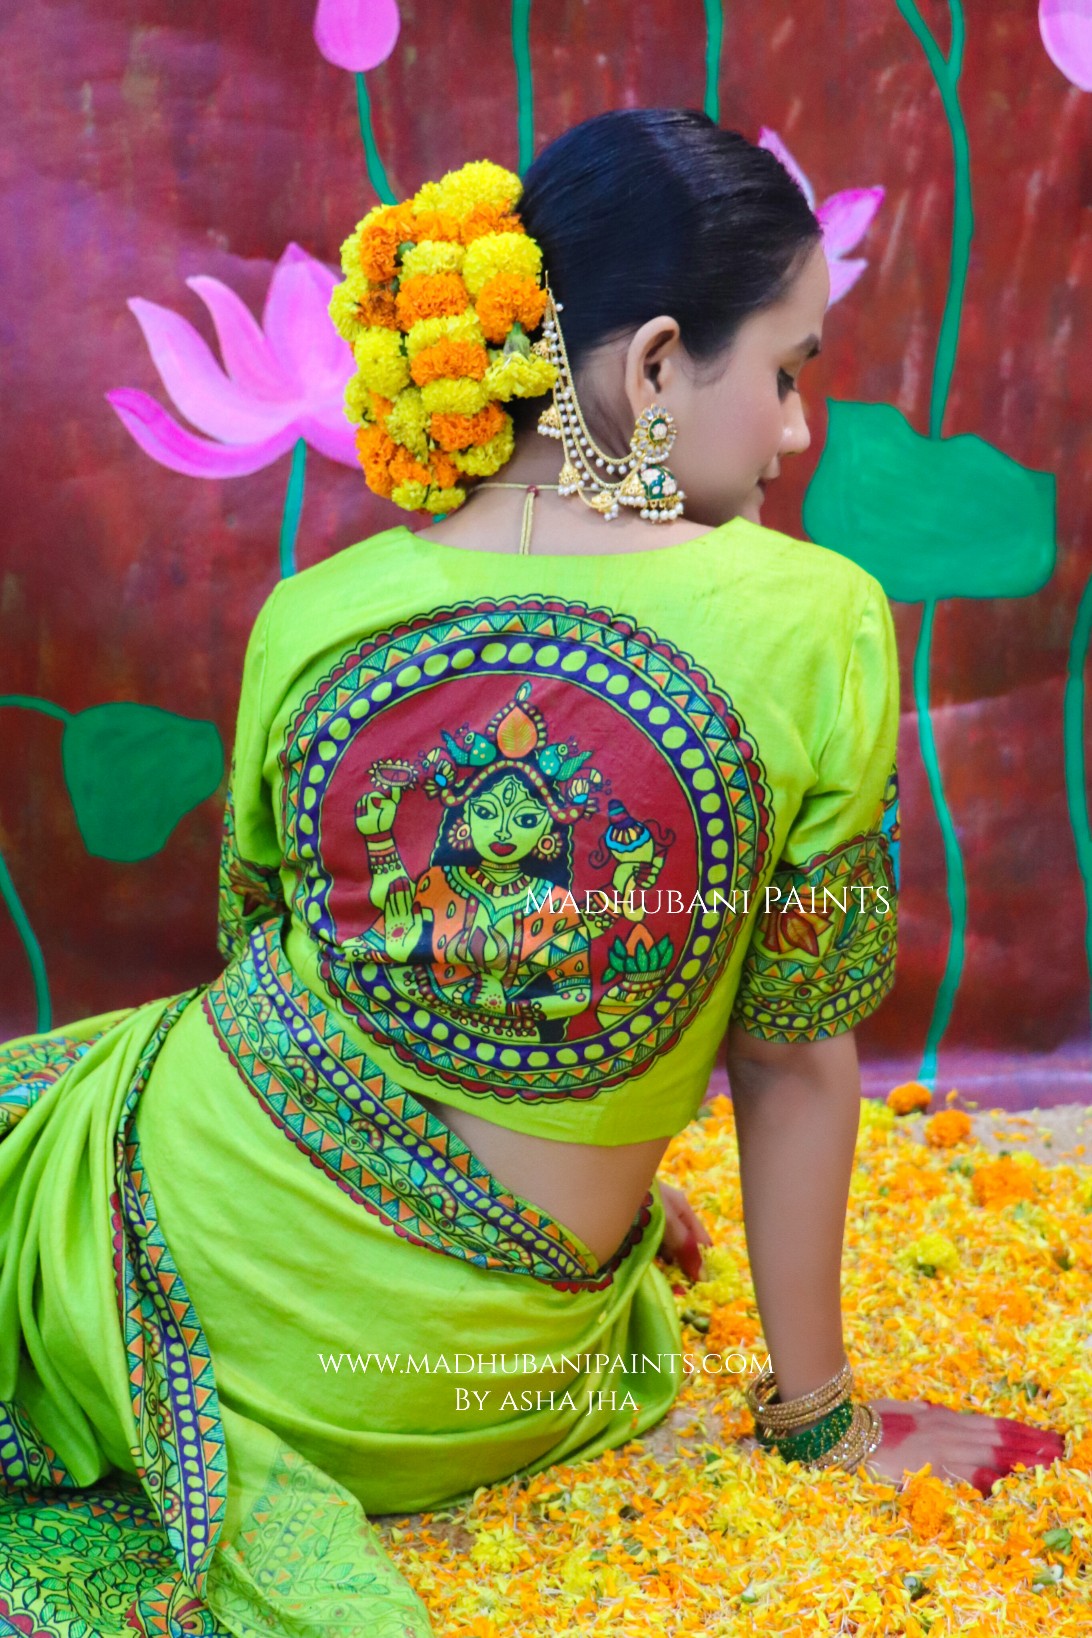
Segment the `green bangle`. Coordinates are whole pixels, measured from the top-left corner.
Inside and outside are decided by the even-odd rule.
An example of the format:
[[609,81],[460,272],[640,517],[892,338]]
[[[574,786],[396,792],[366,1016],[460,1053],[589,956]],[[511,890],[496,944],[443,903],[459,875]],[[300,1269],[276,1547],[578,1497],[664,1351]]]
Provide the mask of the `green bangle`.
[[837,1444],[851,1424],[853,1416],[853,1403],[851,1398],[847,1398],[810,1427],[773,1441],[783,1460],[807,1462],[820,1456]]

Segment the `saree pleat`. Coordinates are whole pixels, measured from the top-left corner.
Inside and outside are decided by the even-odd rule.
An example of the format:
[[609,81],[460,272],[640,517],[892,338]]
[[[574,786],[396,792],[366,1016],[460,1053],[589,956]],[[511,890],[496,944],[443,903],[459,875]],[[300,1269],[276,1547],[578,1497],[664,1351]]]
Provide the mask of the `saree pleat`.
[[335,1019],[291,971],[272,921],[209,987],[6,1045],[0,1052],[0,1627],[28,1638],[110,1638],[111,1634],[358,1635],[417,1638],[432,1631],[424,1606],[388,1557],[368,1514],[437,1506],[492,1481],[601,1452],[662,1418],[679,1385],[681,1340],[669,1287],[652,1260],[664,1224],[658,1189],[651,1190],[617,1255],[601,1268],[579,1238],[496,1179],[449,1129],[342,1036]]

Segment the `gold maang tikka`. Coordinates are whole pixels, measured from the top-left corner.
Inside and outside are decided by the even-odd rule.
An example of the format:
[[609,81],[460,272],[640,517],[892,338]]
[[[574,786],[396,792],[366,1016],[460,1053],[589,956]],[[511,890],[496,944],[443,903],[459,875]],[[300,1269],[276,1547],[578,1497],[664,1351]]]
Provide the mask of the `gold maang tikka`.
[[551,362],[557,371],[551,404],[540,413],[537,432],[562,442],[563,460],[558,486],[560,495],[576,495],[607,519],[618,516],[620,505],[638,508],[642,517],[654,522],[668,522],[682,515],[685,495],[665,462],[677,435],[674,419],[666,408],[653,403],[638,416],[627,456],[616,457],[601,449],[592,438],[579,404],[558,316],[564,305],[556,302],[548,285],[542,337],[531,349]]

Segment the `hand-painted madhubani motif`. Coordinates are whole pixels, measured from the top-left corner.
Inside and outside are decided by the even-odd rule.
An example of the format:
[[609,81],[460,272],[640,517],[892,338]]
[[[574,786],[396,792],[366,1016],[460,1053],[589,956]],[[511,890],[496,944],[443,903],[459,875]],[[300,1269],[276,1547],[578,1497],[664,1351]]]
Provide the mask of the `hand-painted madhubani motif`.
[[203,1006],[220,1043],[250,1089],[283,1133],[345,1192],[407,1239],[482,1267],[530,1275],[563,1290],[598,1290],[609,1285],[617,1268],[641,1238],[651,1215],[651,1194],[647,1195],[623,1244],[608,1263],[597,1269],[559,1223],[529,1202],[504,1188],[452,1130],[348,1041],[331,1011],[296,977],[282,950],[279,927],[271,923],[253,932],[247,956],[230,965],[204,995]]
[[280,1451],[264,1488],[232,1542],[218,1552],[210,1572],[208,1588],[220,1618],[231,1622],[236,1633],[266,1630],[265,1610],[255,1609],[255,1589],[277,1601],[268,1618],[268,1630],[291,1631],[296,1617],[307,1632],[325,1632],[340,1638],[421,1638],[422,1631],[432,1631],[425,1605],[396,1571],[354,1497],[286,1445]]
[[[189,1594],[188,1606],[173,1595],[174,1626],[164,1618],[174,1588],[178,1585],[178,1567],[151,1502],[140,1487],[119,1477],[101,1480],[92,1490],[62,1491],[47,1488],[0,1491],[0,1633],[17,1638],[96,1638],[100,1634],[132,1631],[146,1638],[231,1638]],[[141,1590],[163,1583],[160,1597]],[[140,1613],[141,1606],[149,1610],[147,1623]]]
[[272,916],[283,915],[285,911],[281,880],[277,869],[243,858],[238,847],[233,796],[234,762],[224,811],[220,848],[217,944],[220,953],[228,960],[244,951],[251,928]]
[[758,919],[741,975],[732,1018],[750,1033],[771,1041],[820,1040],[853,1027],[869,1014],[894,984],[897,929],[898,784],[894,769],[889,777],[875,828],[799,865],[783,865],[775,871],[767,890],[770,906]]
[[58,1031],[35,1039],[13,1041],[0,1047],[0,1140],[22,1118],[43,1093],[105,1033],[105,1029],[96,1034],[77,1039]]
[[115,1240],[115,1280],[130,1370],[132,1410],[139,1449],[137,1474],[161,1510],[161,1521],[183,1572],[199,1593],[216,1541],[227,1493],[226,1456],[208,1343],[157,1222],[154,1203],[146,1181],[135,1124],[136,1107],[163,1039],[199,990],[194,989],[172,1000],[140,1056],[122,1109],[114,1148],[119,1192],[112,1200]]
[[731,701],[689,657],[625,615],[559,600],[524,597],[505,601],[482,600],[420,615],[344,656],[295,714],[282,748],[282,818],[287,860],[299,879],[293,910],[319,944],[321,976],[340,1005],[401,1061],[473,1094],[531,1100],[590,1097],[641,1072],[677,1038],[723,972],[771,843],[770,805],[762,763]]
[[[154,1592],[151,1606],[134,1605],[130,1625],[147,1636],[180,1632],[219,1634],[209,1615],[193,1615],[218,1534],[228,1488],[224,1444],[209,1348],[158,1224],[153,1200],[146,1183],[135,1125],[138,1102],[164,1038],[198,991],[190,990],[167,1003],[138,1060],[119,1115],[115,1141],[116,1193],[111,1197],[115,1283],[128,1361],[137,1472],[169,1553],[165,1563],[156,1536],[146,1566],[131,1554],[132,1598]],[[24,1493],[44,1484],[64,1490],[75,1483],[21,1406],[0,1405],[0,1486]],[[93,1503],[72,1503],[75,1530],[98,1531]],[[88,1631],[76,1614],[59,1618],[56,1632],[75,1637]],[[48,1630],[48,1620],[35,1608],[35,1619]],[[186,1624],[176,1619],[181,1609],[190,1610]],[[57,1588],[64,1596],[72,1608],[71,1589]],[[161,1604],[167,1612],[161,1625],[156,1612]],[[56,1507],[68,1510],[69,1504],[59,1495]],[[17,1575],[12,1589],[25,1585]]]

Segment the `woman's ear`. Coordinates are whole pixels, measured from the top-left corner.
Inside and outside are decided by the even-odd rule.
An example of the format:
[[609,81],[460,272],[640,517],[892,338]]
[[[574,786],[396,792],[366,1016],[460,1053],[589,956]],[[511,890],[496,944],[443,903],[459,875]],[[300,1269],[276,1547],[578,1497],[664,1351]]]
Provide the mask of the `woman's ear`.
[[634,419],[654,401],[664,402],[678,373],[678,355],[681,348],[681,334],[678,321],[669,315],[658,315],[644,323],[634,334],[627,349],[625,364],[625,388]]

